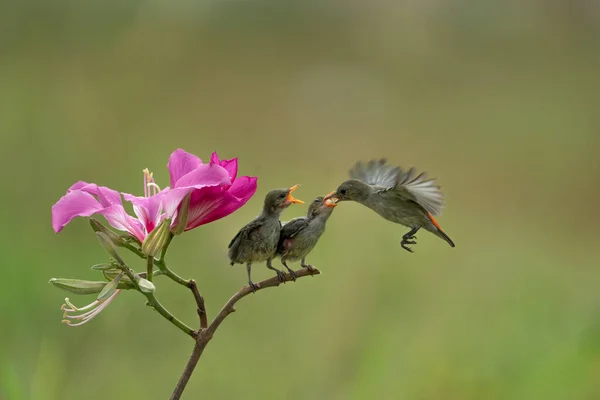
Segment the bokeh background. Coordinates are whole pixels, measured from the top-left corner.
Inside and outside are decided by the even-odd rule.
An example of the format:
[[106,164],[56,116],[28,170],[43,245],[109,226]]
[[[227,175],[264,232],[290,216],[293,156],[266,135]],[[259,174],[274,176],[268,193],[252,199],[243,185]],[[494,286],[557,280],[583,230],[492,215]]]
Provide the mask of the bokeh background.
[[[224,158],[239,157],[241,174],[260,176],[258,193],[238,213],[180,236],[170,248],[169,262],[183,276],[197,279],[211,315],[247,280],[242,266],[229,267],[225,250],[232,235],[259,211],[267,190],[302,183],[298,197],[307,201],[335,189],[355,161],[385,156],[393,163],[426,171],[442,185],[448,205],[439,221],[458,246],[454,249],[431,234],[421,233],[414,255],[399,248],[405,228],[390,223],[357,204],[344,203],[335,210],[326,232],[309,258],[324,274],[246,297],[214,336],[183,398],[480,400],[509,399],[600,400],[600,267],[598,260],[600,181],[600,5],[592,0],[257,1],[4,1],[0,3],[0,149],[2,164],[2,266],[0,292],[0,400],[168,398],[192,349],[192,341],[148,309],[139,293],[127,292],[89,324],[74,329],[61,324],[60,306],[67,294],[46,283],[52,277],[100,278],[88,267],[107,259],[84,219],[77,220],[56,236],[50,226],[50,207],[75,180],[86,180],[127,192],[142,194],[142,168],[151,168],[160,186],[168,185],[167,158],[179,146],[206,159],[214,149]],[[165,279],[158,279],[158,295],[164,305],[191,325],[197,323],[191,294]],[[304,215],[305,206],[292,206],[283,217]],[[254,267],[255,279],[271,276],[266,267]],[[69,296],[77,304],[88,304],[94,297]]]

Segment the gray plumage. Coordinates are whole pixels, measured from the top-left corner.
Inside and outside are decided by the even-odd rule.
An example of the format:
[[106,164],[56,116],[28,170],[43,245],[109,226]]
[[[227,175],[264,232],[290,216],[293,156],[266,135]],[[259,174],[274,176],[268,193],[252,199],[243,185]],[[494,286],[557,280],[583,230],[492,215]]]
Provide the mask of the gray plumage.
[[254,291],[256,287],[251,279],[251,264],[257,262],[266,261],[267,268],[276,271],[278,277],[281,281],[285,280],[283,272],[274,268],[271,263],[275,255],[280,234],[281,228],[280,215],[291,203],[303,203],[303,201],[292,198],[291,193],[297,186],[292,187],[294,188],[272,190],[267,194],[261,214],[244,226],[234,237],[229,244],[229,256],[231,265],[238,264],[246,264],[249,284]]
[[325,202],[323,197],[318,197],[311,203],[306,217],[295,218],[283,225],[281,232],[277,249],[277,253],[281,258],[281,262],[295,279],[295,272],[287,266],[287,261],[296,261],[301,260],[301,266],[305,268],[312,269],[311,265],[306,264],[305,259],[307,255],[311,252],[319,240],[325,229],[327,220],[333,211],[336,203]]
[[368,161],[369,163],[357,162],[350,171],[351,179],[344,182],[339,186],[335,193],[326,197],[334,201],[346,201],[350,200],[358,202],[373,210],[385,219],[412,228],[409,232],[403,236],[402,247],[409,251],[413,251],[405,244],[416,244],[414,234],[422,227],[448,242],[450,246],[454,247],[454,243],[442,230],[433,217],[440,215],[444,206],[444,199],[439,186],[435,184],[434,179],[426,179],[425,173],[417,174],[413,168],[406,171],[399,167],[388,165],[385,159]]

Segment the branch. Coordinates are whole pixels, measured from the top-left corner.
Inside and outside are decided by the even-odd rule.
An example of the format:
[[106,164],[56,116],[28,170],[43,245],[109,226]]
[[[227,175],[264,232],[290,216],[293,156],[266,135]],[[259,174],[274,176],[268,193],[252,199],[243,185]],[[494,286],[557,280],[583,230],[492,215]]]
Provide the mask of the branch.
[[192,278],[186,283],[192,292],[196,302],[197,306],[197,312],[199,316],[201,329],[205,329],[208,327],[207,314],[205,306],[204,299],[199,292],[196,283]]
[[[212,336],[223,321],[229,314],[235,311],[234,307],[237,302],[244,297],[252,293],[252,289],[248,286],[245,286],[231,297],[227,303],[223,307],[219,313],[208,328],[209,334],[212,338]],[[262,281],[257,284],[257,291],[270,287],[278,287],[281,283],[276,276],[269,279]],[[313,267],[313,269],[303,268],[295,272],[297,278],[321,274],[319,270]],[[282,283],[292,281],[291,274],[285,274],[285,281]]]
[[[190,280],[189,286],[193,293],[198,305],[198,310],[201,321],[202,328],[197,332],[195,345],[192,353],[180,378],[170,398],[172,400],[179,400],[206,346],[220,325],[228,315],[235,311],[234,306],[238,301],[252,292],[252,290],[249,286],[245,286],[232,296],[217,315],[208,328],[206,328],[206,313],[204,307],[204,301],[198,291],[194,281]],[[257,283],[257,291],[267,288],[279,286],[281,283],[276,276]],[[295,272],[297,278],[321,274],[319,270],[315,268],[309,269],[303,268]],[[285,282],[293,281],[290,274],[285,274]],[[199,312],[203,310],[202,314]]]

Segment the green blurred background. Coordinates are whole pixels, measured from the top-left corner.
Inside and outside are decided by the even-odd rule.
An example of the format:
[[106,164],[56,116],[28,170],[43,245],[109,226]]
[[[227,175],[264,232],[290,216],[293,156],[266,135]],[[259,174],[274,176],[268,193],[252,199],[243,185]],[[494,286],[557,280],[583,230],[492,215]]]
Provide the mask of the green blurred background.
[[[239,157],[241,175],[259,175],[258,193],[236,214],[178,237],[169,251],[170,265],[183,276],[197,279],[211,315],[247,280],[242,266],[229,267],[225,247],[240,227],[257,214],[268,189],[302,183],[296,195],[306,201],[335,189],[355,161],[385,156],[394,164],[426,170],[442,184],[448,205],[439,221],[458,246],[454,250],[435,236],[421,232],[414,255],[400,249],[399,241],[406,228],[387,222],[359,204],[345,203],[336,209],[321,240],[309,258],[324,274],[262,292],[243,300],[210,343],[183,398],[480,400],[509,399],[600,399],[600,275],[598,241],[600,182],[600,9],[597,2],[580,0],[494,1],[357,1],[316,0],[296,1],[13,1],[0,3],[0,150],[2,157],[2,283],[0,287],[0,399],[45,399],[168,398],[192,349],[192,341],[152,312],[138,293],[126,292],[92,322],[75,329],[61,324],[60,306],[67,294],[47,284],[50,277],[100,278],[88,267],[106,259],[85,219],[76,220],[57,236],[50,227],[50,207],[75,180],[86,180],[127,192],[142,194],[142,168],[151,168],[160,186],[168,185],[167,158],[179,146],[206,159],[214,149],[224,158]],[[197,323],[191,295],[164,278],[158,280],[158,296],[168,308],[191,325]],[[305,206],[291,206],[284,219],[305,214]],[[271,275],[259,265],[253,269],[257,280]],[[92,302],[93,298],[69,296],[77,305]]]

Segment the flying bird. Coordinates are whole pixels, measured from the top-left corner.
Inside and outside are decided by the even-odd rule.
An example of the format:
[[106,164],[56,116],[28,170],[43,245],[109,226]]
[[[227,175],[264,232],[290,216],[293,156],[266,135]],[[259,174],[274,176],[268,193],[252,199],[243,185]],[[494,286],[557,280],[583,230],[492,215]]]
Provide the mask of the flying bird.
[[455,247],[454,243],[444,231],[434,217],[440,215],[444,205],[444,199],[439,186],[435,184],[434,179],[427,179],[425,173],[417,174],[413,168],[406,171],[401,168],[387,164],[386,159],[372,160],[367,163],[357,162],[349,173],[351,179],[342,183],[335,192],[324,198],[336,203],[342,201],[355,201],[371,209],[387,220],[409,227],[410,229],[402,238],[401,245],[406,251],[413,252],[412,248],[407,246],[416,244],[415,234],[422,228],[445,240],[451,247]]

